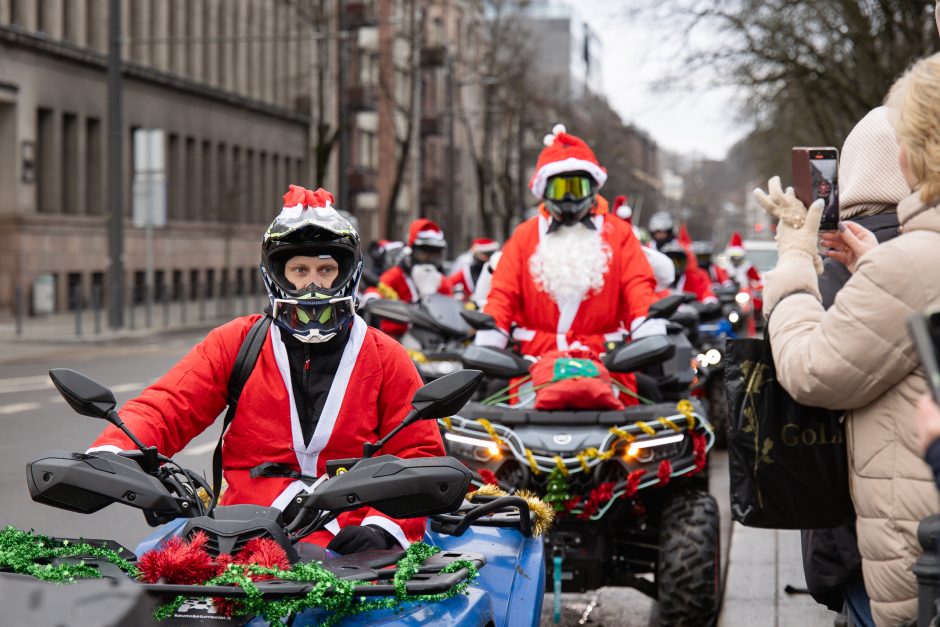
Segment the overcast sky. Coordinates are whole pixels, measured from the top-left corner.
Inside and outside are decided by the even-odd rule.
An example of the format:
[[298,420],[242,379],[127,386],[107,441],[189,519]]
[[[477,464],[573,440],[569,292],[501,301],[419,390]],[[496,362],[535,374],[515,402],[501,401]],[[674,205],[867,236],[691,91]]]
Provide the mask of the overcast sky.
[[734,93],[729,89],[700,89],[693,91],[655,90],[652,84],[674,67],[680,51],[673,45],[665,42],[670,35],[648,23],[632,22],[618,14],[618,0],[579,2],[565,0],[576,8],[602,41],[603,85],[610,103],[626,123],[632,123],[648,132],[662,148],[685,154],[697,153],[713,159],[722,159],[731,145],[747,132],[746,125],[734,117]]

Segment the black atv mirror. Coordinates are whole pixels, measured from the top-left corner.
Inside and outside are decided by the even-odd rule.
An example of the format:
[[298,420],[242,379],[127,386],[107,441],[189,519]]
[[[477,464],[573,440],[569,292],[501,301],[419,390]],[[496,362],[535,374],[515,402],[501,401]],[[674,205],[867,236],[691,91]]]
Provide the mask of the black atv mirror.
[[464,310],[460,311],[460,315],[469,326],[476,330],[497,330],[495,320],[492,316],[481,311],[469,310]]
[[490,347],[473,345],[466,348],[460,359],[465,367],[479,370],[492,377],[508,379],[527,375],[532,364],[531,362],[514,353]]
[[452,416],[465,406],[470,399],[482,380],[483,375],[482,371],[469,369],[455,372],[428,383],[417,390],[412,400],[412,405],[417,413],[415,419],[443,418]]
[[674,356],[676,349],[675,345],[666,336],[658,335],[656,336],[649,336],[621,346],[606,354],[603,361],[605,366],[612,372],[631,372],[646,366],[660,363]]
[[360,461],[352,469],[325,482],[307,498],[302,507],[337,512],[370,506],[393,518],[411,518],[455,511],[462,503],[471,479],[471,472],[462,463],[451,457],[433,457],[402,459],[389,455]]
[[459,411],[470,399],[482,380],[484,374],[478,370],[462,370],[442,377],[423,386],[417,390],[412,400],[412,411],[407,414],[399,425],[374,444],[367,442],[363,444],[363,458],[369,458],[382,448],[382,446],[402,429],[418,420],[450,417]]
[[116,401],[112,392],[108,389],[80,373],[70,369],[53,369],[48,372],[52,382],[68,404],[78,414],[91,417],[104,418],[125,433],[145,456],[145,461],[142,467],[146,470],[157,468],[158,456],[156,447],[147,447],[126,427],[115,409]]
[[374,317],[400,323],[409,323],[413,320],[409,305],[401,301],[386,299],[377,299],[368,302],[364,307],[365,311]]
[[648,318],[669,318],[679,307],[684,301],[684,297],[680,295],[674,294],[665,297],[655,302],[649,307],[648,314]]
[[54,385],[67,403],[75,412],[81,415],[106,419],[110,420],[110,415],[116,407],[116,401],[112,392],[98,383],[71,369],[53,369],[49,371],[49,375]]

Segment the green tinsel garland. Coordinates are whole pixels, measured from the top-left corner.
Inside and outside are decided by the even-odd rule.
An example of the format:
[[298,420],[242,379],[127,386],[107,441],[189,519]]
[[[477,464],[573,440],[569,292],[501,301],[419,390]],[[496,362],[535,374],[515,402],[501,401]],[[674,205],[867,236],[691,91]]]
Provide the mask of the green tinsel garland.
[[[261,616],[273,624],[278,624],[281,618],[314,608],[331,612],[322,625],[330,626],[347,616],[374,610],[399,608],[405,602],[440,601],[464,592],[479,573],[471,561],[463,560],[453,562],[442,569],[441,573],[451,573],[467,567],[469,577],[445,593],[430,595],[407,595],[407,583],[417,572],[426,559],[439,552],[439,548],[422,543],[413,543],[399,562],[394,577],[395,596],[381,598],[371,601],[355,596],[355,586],[364,584],[340,579],[317,563],[299,563],[286,570],[256,565],[230,564],[222,574],[208,581],[204,585],[239,585],[245,592],[248,598],[233,600],[233,614],[237,616]],[[8,526],[0,532],[0,569],[33,576],[39,579],[56,583],[72,583],[78,578],[101,578],[99,570],[84,563],[52,565],[49,561],[58,558],[95,558],[109,561],[135,579],[139,574],[137,568],[116,551],[80,542],[61,541]],[[283,580],[309,583],[313,587],[304,597],[266,602],[250,575],[271,577]],[[153,612],[158,621],[173,616],[188,597],[180,596]]]
[[0,532],[0,570],[6,570],[21,574],[27,574],[42,580],[58,583],[72,583],[77,578],[101,578],[101,574],[97,569],[84,563],[52,565],[49,561],[58,558],[92,558],[106,560],[114,564],[132,577],[138,577],[138,571],[134,565],[114,550],[92,546],[84,542],[61,541],[8,526]]
[[[239,585],[245,592],[248,598],[237,600],[233,607],[233,616],[261,616],[269,622],[276,624],[281,618],[310,609],[322,609],[331,613],[321,625],[328,627],[335,624],[344,617],[375,610],[399,608],[405,602],[440,601],[464,592],[479,573],[471,561],[458,560],[444,567],[441,573],[451,573],[467,567],[469,574],[467,578],[447,592],[433,595],[408,595],[406,590],[407,583],[427,559],[441,550],[423,543],[413,543],[408,549],[405,556],[397,562],[397,569],[394,576],[395,596],[369,601],[364,597],[355,597],[355,586],[364,584],[340,579],[317,562],[295,564],[289,571],[255,565],[230,564],[224,573],[208,581],[204,585]],[[312,584],[312,589],[302,598],[265,601],[250,574],[271,576],[278,579]],[[188,598],[180,596],[156,610],[154,615],[159,621],[171,617]]]

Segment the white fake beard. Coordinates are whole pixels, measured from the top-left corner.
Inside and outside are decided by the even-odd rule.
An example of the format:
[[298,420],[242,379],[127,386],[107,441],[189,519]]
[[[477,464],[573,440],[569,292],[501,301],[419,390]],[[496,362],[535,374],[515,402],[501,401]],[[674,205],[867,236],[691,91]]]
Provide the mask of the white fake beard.
[[604,275],[610,263],[611,253],[609,246],[601,238],[599,232],[579,223],[573,226],[562,227],[556,231],[543,236],[535,252],[529,260],[529,268],[537,286],[552,297],[557,303],[575,298],[579,302],[592,293],[601,290],[604,284]]
[[425,297],[437,293],[442,281],[443,276],[437,268],[431,264],[417,264],[412,269],[411,276],[420,297]]

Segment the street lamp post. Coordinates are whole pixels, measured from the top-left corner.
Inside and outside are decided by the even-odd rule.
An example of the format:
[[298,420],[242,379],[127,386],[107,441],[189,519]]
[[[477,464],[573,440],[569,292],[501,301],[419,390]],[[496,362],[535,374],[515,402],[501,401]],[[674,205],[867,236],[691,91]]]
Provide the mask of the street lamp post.
[[110,299],[109,300],[109,322],[113,329],[123,328],[124,318],[123,199],[123,118],[121,74],[121,0],[109,0],[109,50],[107,76],[108,146],[108,218]]

